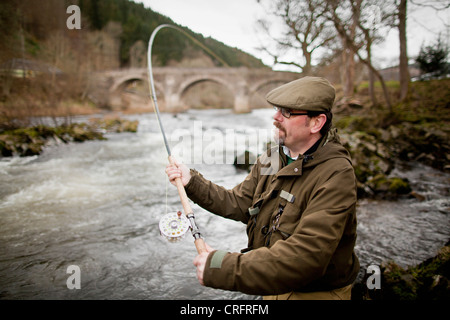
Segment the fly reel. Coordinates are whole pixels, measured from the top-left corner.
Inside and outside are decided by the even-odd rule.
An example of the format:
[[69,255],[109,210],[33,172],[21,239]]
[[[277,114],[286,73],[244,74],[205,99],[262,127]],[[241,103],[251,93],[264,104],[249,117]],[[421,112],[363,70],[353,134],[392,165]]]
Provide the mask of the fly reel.
[[164,215],[161,219],[159,223],[160,234],[170,242],[177,242],[181,240],[184,236],[186,232],[190,230],[190,223],[188,219],[179,211],[178,212],[174,212]]

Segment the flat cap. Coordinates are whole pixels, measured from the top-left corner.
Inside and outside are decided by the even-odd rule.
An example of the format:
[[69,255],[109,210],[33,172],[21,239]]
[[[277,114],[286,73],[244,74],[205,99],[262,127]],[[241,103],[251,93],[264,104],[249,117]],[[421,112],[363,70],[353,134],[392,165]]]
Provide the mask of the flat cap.
[[308,76],[293,81],[283,85],[269,92],[266,96],[266,100],[271,104],[275,106],[299,110],[323,112],[331,111],[335,98],[335,88],[331,85],[329,81],[321,77],[312,77]]

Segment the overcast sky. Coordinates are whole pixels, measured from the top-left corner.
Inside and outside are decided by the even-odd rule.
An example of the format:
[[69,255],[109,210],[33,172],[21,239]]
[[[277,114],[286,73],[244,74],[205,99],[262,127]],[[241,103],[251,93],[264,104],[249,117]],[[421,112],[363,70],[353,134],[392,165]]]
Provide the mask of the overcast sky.
[[[209,36],[232,47],[236,47],[261,59],[268,65],[272,64],[272,59],[255,48],[262,44],[262,32],[257,32],[256,19],[266,17],[265,12],[256,0],[135,0],[135,2],[142,2],[145,6],[170,18],[176,23],[187,27],[196,33],[200,33],[207,37]],[[419,52],[421,45],[434,43],[440,31],[442,34],[442,39],[448,42],[449,34],[449,29],[444,23],[450,26],[450,9],[437,12],[430,8],[422,8],[418,9],[410,4],[409,8],[414,10],[408,13],[408,53],[410,57],[415,57]],[[391,66],[398,63],[399,46],[398,41],[398,33],[393,30],[387,35],[385,44],[378,45],[378,50],[374,50],[376,62],[379,67]],[[440,0],[448,4],[449,0]],[[283,69],[281,66],[275,69]]]

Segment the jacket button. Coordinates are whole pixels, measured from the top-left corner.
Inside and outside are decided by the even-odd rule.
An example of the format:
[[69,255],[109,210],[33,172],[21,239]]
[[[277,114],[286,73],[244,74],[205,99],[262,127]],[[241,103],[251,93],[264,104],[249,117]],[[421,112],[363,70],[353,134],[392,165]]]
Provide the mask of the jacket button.
[[297,173],[298,172],[298,168],[294,168],[294,172]]

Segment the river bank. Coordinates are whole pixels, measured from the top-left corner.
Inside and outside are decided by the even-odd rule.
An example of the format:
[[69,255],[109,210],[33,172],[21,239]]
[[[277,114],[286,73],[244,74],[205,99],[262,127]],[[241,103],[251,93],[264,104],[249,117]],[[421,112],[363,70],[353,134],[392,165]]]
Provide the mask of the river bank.
[[40,125],[4,131],[0,135],[0,156],[5,157],[17,156],[24,157],[38,155],[42,152],[45,147],[53,144],[75,142],[82,142],[92,140],[102,140],[106,139],[103,133],[112,132],[137,132],[138,120],[132,121],[115,117],[107,117],[105,118],[91,118],[88,123],[66,123],[56,126]]

